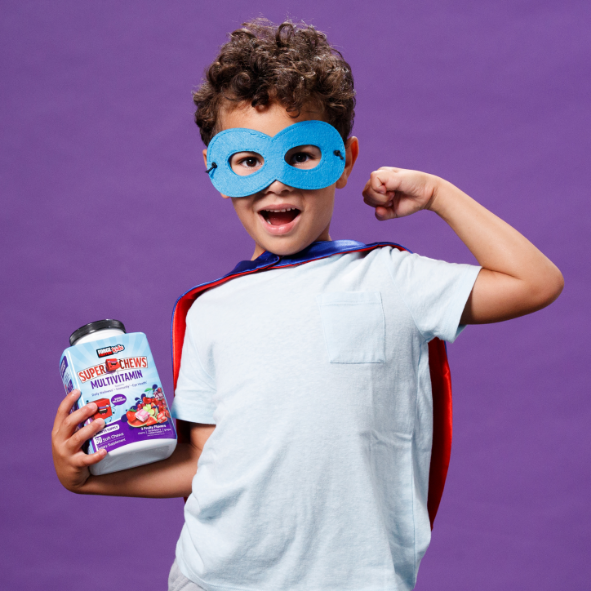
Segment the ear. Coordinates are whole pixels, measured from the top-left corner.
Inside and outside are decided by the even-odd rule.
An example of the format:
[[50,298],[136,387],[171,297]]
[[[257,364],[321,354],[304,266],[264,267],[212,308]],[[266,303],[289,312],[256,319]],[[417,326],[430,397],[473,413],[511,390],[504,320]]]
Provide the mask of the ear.
[[346,157],[344,170],[341,176],[337,181],[336,188],[340,189],[345,187],[359,153],[359,144],[358,140],[355,136],[351,136],[345,143]]

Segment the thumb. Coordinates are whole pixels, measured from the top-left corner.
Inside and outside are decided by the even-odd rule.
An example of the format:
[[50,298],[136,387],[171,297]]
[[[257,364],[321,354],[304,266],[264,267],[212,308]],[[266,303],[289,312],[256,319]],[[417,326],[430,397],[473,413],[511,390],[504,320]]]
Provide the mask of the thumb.
[[393,207],[391,206],[377,206],[375,209],[375,217],[380,221],[384,221],[392,219],[398,217],[395,212]]

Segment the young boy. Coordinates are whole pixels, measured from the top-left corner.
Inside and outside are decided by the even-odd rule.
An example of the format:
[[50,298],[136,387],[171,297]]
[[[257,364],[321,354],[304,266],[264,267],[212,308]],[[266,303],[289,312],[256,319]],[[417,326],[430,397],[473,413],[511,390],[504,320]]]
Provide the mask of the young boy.
[[359,151],[357,139],[351,135],[355,101],[350,67],[315,28],[253,21],[231,35],[195,97],[207,173],[224,198],[230,198],[241,222],[254,241],[253,262],[242,262],[239,276],[203,293],[189,309],[173,412],[190,437],[166,461],[103,476],[90,476],[88,466],[104,458],[105,450],[86,456],[81,444],[104,427],[100,419],[75,432],[75,427],[96,412],[94,403],[68,414],[79,393],[69,393],[58,409],[52,439],[56,471],[64,487],[76,493],[155,497],[188,496],[183,527],[169,581],[169,589],[204,589],[208,591],[380,591],[413,589],[420,561],[431,539],[427,501],[433,422],[428,343],[436,337],[453,342],[464,325],[502,321],[538,310],[557,298],[564,285],[560,271],[522,235],[445,180],[422,172],[382,166],[371,174],[363,190],[364,199],[381,221],[427,209],[446,221],[475,256],[481,266],[451,264],[420,257],[390,245],[367,247],[348,241],[331,242],[329,231],[336,189],[345,187]]

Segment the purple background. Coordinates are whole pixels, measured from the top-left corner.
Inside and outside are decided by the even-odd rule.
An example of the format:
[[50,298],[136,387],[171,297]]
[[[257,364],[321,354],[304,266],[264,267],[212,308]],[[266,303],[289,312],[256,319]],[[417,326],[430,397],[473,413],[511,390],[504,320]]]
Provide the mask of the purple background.
[[106,317],[120,318],[130,330],[147,333],[168,397],[171,392],[169,325],[172,303],[186,288],[226,272],[240,259],[251,257],[252,247],[228,203],[217,195],[204,173],[190,94],[228,32],[252,16],[303,18],[325,31],[353,66],[358,94],[356,132],[362,152],[348,188],[339,192],[332,236],[367,241],[394,240],[422,254],[454,261],[472,262],[471,255],[443,222],[430,213],[379,224],[359,196],[370,171],[384,164],[421,169],[449,179],[524,233],[560,266],[567,288],[555,305],[531,316],[500,325],[469,328],[450,349],[455,391],[455,440],[449,479],[430,548],[419,573],[418,590],[589,589],[590,444],[588,287],[589,183],[591,72],[590,3],[586,1],[395,1],[201,2],[195,1],[51,2],[4,0],[0,22],[2,230],[3,369],[1,578],[5,589],[31,591],[53,589],[163,589],[182,522],[182,501],[83,497],[66,492],[55,478],[50,455],[50,432],[56,406],[63,396],[57,361],[71,331],[90,321]]

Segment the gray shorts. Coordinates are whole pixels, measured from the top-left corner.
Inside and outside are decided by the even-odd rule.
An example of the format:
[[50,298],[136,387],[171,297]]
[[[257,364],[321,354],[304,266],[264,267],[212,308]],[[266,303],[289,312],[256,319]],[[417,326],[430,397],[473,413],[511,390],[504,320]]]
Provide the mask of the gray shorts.
[[183,575],[179,568],[175,559],[170,571],[168,581],[168,591],[204,591],[202,587],[194,583]]

